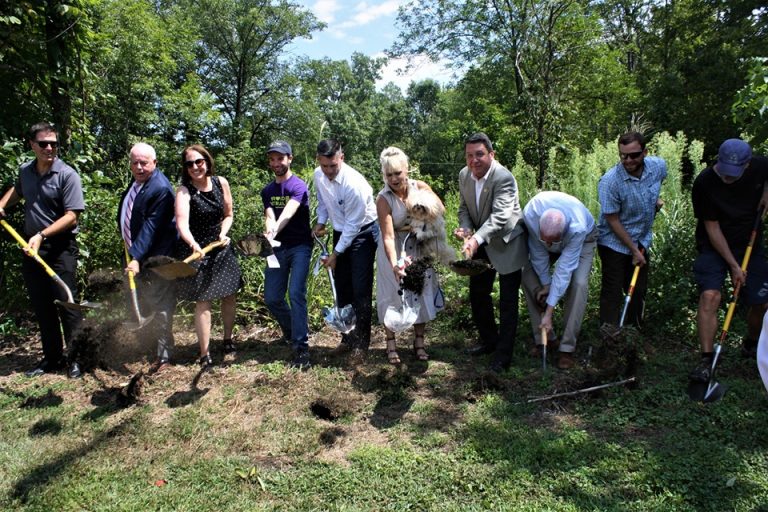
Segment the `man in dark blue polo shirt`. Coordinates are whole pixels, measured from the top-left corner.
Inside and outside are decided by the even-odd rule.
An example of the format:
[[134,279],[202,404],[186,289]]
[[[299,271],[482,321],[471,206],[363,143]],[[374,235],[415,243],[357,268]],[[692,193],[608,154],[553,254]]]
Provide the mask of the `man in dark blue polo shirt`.
[[[28,240],[28,252],[35,251],[59,276],[76,296],[76,272],[78,249],[76,240],[78,215],[84,210],[84,200],[81,181],[75,170],[57,158],[58,137],[56,129],[50,123],[37,123],[30,128],[29,141],[36,158],[21,167],[17,181],[0,199],[0,217],[5,215],[4,209],[17,203],[23,199],[25,212],[24,231]],[[54,301],[58,299],[66,301],[67,297],[40,265],[31,258],[23,258],[22,270],[32,306],[40,328],[44,358],[26,375],[31,377],[58,370],[66,364],[63,349],[65,340],[70,351],[69,377],[76,378],[81,377],[81,371],[76,359],[76,347],[72,346],[73,334],[82,322],[82,316],[78,311],[57,307]]]

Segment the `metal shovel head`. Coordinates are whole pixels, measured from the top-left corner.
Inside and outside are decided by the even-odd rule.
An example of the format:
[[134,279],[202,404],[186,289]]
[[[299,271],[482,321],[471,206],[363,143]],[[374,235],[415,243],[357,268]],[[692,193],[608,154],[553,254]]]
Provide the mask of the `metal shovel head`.
[[54,303],[65,308],[73,310],[77,310],[81,311],[88,310],[100,309],[103,307],[101,303],[85,301],[78,303],[63,301],[56,299]]
[[470,277],[478,275],[486,271],[491,268],[490,264],[482,260],[463,259],[465,260],[457,260],[449,263],[449,267],[457,274],[463,276],[468,276]]
[[404,301],[400,306],[390,305],[387,309],[384,319],[384,325],[390,330],[396,333],[402,332],[414,325],[418,316],[420,308],[420,304],[417,303],[415,306],[408,306]]
[[347,305],[342,308],[333,308],[323,307],[323,314],[326,324],[333,329],[345,335],[354,329],[356,322],[356,315],[351,305]]
[[138,318],[138,320],[124,322],[123,326],[130,332],[134,332],[140,330],[145,327],[152,322],[154,317],[155,313],[152,313],[147,316]]
[[169,280],[173,280],[179,278],[183,278],[195,275],[197,273],[197,269],[188,263],[181,261],[174,261],[174,262],[163,265],[162,266],[152,267],[151,270],[164,279]]

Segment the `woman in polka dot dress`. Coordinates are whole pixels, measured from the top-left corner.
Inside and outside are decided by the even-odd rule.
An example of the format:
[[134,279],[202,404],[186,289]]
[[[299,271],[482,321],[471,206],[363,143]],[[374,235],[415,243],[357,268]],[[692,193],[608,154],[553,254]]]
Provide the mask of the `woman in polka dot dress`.
[[241,284],[241,271],[228,236],[233,220],[233,207],[230,186],[225,178],[214,175],[214,161],[209,152],[201,145],[192,145],[182,152],[182,177],[176,198],[176,222],[181,240],[178,254],[182,259],[196,252],[202,252],[202,248],[215,241],[223,241],[225,245],[214,249],[193,264],[199,270],[195,275],[179,281],[178,298],[196,301],[195,314],[195,328],[200,348],[200,363],[204,368],[212,364],[209,348],[211,328],[211,302],[215,299],[221,299],[221,314],[224,326],[224,352],[234,352],[232,334],[235,318],[236,294]]

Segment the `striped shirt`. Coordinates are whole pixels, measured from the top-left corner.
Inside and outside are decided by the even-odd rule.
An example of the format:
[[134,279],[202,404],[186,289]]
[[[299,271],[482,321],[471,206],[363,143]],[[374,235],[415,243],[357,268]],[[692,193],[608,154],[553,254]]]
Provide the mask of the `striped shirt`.
[[653,224],[656,212],[656,203],[660,195],[662,182],[667,177],[667,166],[664,159],[650,156],[645,158],[643,164],[643,172],[639,178],[631,176],[620,163],[607,171],[599,181],[598,191],[601,210],[598,227],[599,231],[598,243],[622,254],[631,254],[630,250],[623,244],[610,227],[605,217],[606,214],[618,214],[619,221],[635,243],[649,248],[651,244]]

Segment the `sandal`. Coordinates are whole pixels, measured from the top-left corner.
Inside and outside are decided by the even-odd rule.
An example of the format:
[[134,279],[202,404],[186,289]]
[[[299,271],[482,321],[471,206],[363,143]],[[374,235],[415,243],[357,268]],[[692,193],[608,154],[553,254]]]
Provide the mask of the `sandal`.
[[201,369],[205,369],[213,365],[213,361],[210,355],[211,354],[204,354],[206,355],[200,357],[199,362]]
[[224,339],[223,342],[223,352],[226,354],[231,354],[236,352],[236,348],[231,338],[229,339]]
[[415,357],[420,361],[428,361],[429,357],[425,349],[424,336],[415,336],[414,338],[413,349]]
[[386,339],[386,344],[387,348],[386,351],[389,364],[396,365],[401,363],[399,356],[396,349],[396,340],[394,337]]

